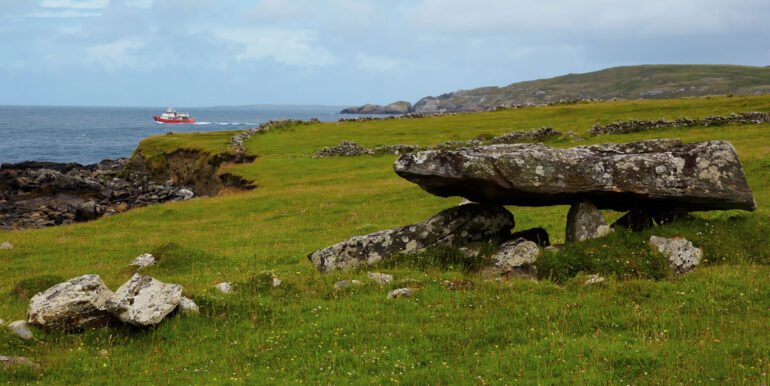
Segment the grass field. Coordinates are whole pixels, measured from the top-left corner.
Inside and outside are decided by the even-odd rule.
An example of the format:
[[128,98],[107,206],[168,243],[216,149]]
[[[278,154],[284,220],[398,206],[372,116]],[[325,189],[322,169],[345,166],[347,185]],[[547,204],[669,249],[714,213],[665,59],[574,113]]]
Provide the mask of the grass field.
[[[202,307],[199,316],[173,315],[156,327],[143,330],[119,326],[73,334],[45,333],[35,329],[35,340],[23,342],[6,328],[0,329],[0,355],[23,355],[43,365],[41,370],[0,371],[0,383],[289,383],[566,383],[767,383],[770,364],[770,125],[737,125],[668,129],[654,132],[588,137],[591,125],[625,119],[692,118],[746,111],[770,111],[770,96],[753,96],[578,104],[408,120],[314,124],[252,137],[246,143],[249,153],[259,156],[253,163],[230,166],[226,171],[256,181],[257,190],[144,208],[82,224],[36,230],[0,232],[0,241],[12,241],[14,250],[0,250],[0,317],[7,322],[25,318],[29,296],[59,281],[88,273],[99,274],[113,291],[132,276],[131,260],[145,251],[161,255],[161,263],[142,272],[163,281],[177,283]],[[754,212],[731,211],[694,213],[689,219],[636,234],[621,232],[569,247],[563,254],[544,254],[539,264],[540,280],[485,281],[457,265],[422,266],[408,262],[371,268],[394,274],[395,282],[381,288],[366,278],[366,270],[320,275],[307,260],[307,253],[353,236],[421,221],[439,211],[458,204],[461,198],[436,198],[394,174],[391,155],[312,159],[312,152],[348,139],[370,147],[397,143],[429,145],[445,141],[500,134],[547,125],[585,139],[574,143],[566,136],[546,144],[561,147],[604,142],[622,142],[650,138],[680,138],[684,141],[729,139],[737,148],[759,208]],[[651,234],[685,237],[704,249],[704,263],[692,273],[676,278],[639,267],[656,258],[645,243]],[[232,132],[151,137],[140,144],[141,152],[158,156],[181,147],[224,153]],[[542,225],[555,242],[563,242],[567,206],[539,208],[509,207],[520,230]],[[403,286],[402,278],[416,279],[416,294],[409,299],[385,300],[386,291]],[[270,268],[285,282],[281,288],[269,289],[254,275]],[[235,294],[221,295],[211,287],[222,280],[243,283]],[[331,286],[340,279],[359,279],[365,285],[336,293]],[[585,274],[598,271],[609,278],[603,284],[583,286]],[[465,283],[456,290],[449,290],[448,282]],[[609,221],[621,213],[606,212]]]

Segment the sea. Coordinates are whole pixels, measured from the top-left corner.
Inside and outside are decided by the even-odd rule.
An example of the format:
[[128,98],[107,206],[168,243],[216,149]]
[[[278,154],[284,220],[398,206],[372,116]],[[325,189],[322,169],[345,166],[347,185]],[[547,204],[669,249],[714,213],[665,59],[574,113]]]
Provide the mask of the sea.
[[166,107],[106,107],[0,106],[0,163],[16,163],[24,161],[76,162],[84,165],[98,162],[104,159],[113,159],[130,156],[141,140],[146,137],[171,132],[203,132],[233,130],[246,130],[268,120],[285,118],[306,120],[317,118],[322,121],[335,121],[343,117],[350,118],[356,115],[339,115],[338,111],[348,106],[262,105],[250,106],[189,108],[179,107],[175,110],[188,113],[197,121],[193,124],[166,124],[155,122],[152,116],[162,114]]

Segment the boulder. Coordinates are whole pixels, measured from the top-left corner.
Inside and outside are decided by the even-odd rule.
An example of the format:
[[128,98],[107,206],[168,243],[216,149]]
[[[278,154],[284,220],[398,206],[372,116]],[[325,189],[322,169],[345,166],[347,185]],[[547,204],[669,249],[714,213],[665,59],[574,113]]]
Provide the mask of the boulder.
[[400,176],[419,185],[428,192],[440,196],[462,196],[472,201],[490,204],[527,206],[570,205],[583,201],[591,201],[601,209],[624,211],[640,207],[682,207],[689,211],[737,209],[754,210],[756,206],[737,154],[729,141],[713,141],[684,144],[675,140],[653,140],[619,144],[614,143],[559,149],[537,144],[492,145],[452,150],[425,151],[401,155],[394,163],[394,169]]
[[533,276],[536,272],[534,265],[540,253],[540,249],[536,243],[522,238],[518,238],[501,244],[497,252],[492,257],[493,263],[486,267],[482,268],[482,275],[487,277],[496,276],[506,276],[510,275],[519,276]]
[[21,320],[17,320],[9,324],[9,328],[18,336],[23,340],[29,340],[33,338],[33,334],[27,325],[26,321]]
[[307,257],[322,274],[337,270],[347,270],[363,265],[376,263],[398,252],[412,253],[421,251],[436,245],[461,246],[469,242],[478,241],[507,236],[514,225],[514,216],[503,207],[474,204],[468,204],[447,209],[435,215],[424,222],[362,236],[356,236],[350,239],[314,252]]
[[199,306],[192,300],[186,297],[182,296],[179,303],[179,311],[185,314],[199,314]]
[[1,243],[0,246],[0,250],[8,250],[13,249],[13,244],[8,241]]
[[181,300],[182,286],[175,284],[169,284],[161,282],[151,277],[135,274],[129,281],[122,285],[106,303],[107,309],[124,322],[141,327],[158,324],[171,312],[177,307]]
[[0,369],[7,370],[13,367],[19,367],[23,366],[37,369],[41,366],[25,357],[0,356]]
[[657,250],[668,258],[670,267],[676,274],[682,274],[691,271],[694,267],[698,265],[702,256],[702,250],[696,247],[689,241],[683,238],[667,238],[652,235],[650,238],[649,243]]
[[107,311],[106,303],[114,294],[103,282],[98,274],[77,277],[56,285],[33,296],[30,300],[28,308],[28,323],[47,330],[68,331],[74,331],[89,327],[98,327],[106,324],[114,317]]
[[568,213],[565,239],[568,242],[578,242],[603,236],[610,232],[611,230],[603,216],[591,202],[585,201],[572,205]]
[[393,281],[393,275],[384,273],[376,272],[370,272],[368,273],[367,274],[368,278],[373,281],[380,285],[384,285],[389,283]]
[[157,263],[157,260],[152,254],[148,253],[143,253],[135,258],[132,263],[131,265],[137,266],[140,267],[145,267],[153,265]]

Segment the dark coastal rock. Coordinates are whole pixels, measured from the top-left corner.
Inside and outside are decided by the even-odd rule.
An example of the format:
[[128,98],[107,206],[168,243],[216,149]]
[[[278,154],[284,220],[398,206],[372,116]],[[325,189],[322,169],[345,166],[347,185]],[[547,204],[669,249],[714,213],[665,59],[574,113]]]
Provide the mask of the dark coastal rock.
[[681,207],[687,210],[718,210],[735,209],[754,210],[756,206],[737,154],[729,141],[713,141],[684,144],[678,140],[651,140],[621,144],[605,144],[559,149],[537,144],[496,145],[452,150],[426,151],[402,155],[394,162],[394,169],[400,176],[419,185],[428,192],[440,196],[461,196],[475,202],[504,205],[542,206],[568,204],[591,200],[599,209],[628,210],[639,207]]
[[398,252],[412,253],[421,251],[435,245],[460,246],[469,242],[486,240],[496,237],[503,237],[510,234],[510,230],[514,227],[514,219],[512,214],[502,207],[470,204],[447,209],[421,223],[361,236],[356,236],[348,240],[311,253],[308,258],[322,274],[338,270],[352,269],[360,265],[376,263]]

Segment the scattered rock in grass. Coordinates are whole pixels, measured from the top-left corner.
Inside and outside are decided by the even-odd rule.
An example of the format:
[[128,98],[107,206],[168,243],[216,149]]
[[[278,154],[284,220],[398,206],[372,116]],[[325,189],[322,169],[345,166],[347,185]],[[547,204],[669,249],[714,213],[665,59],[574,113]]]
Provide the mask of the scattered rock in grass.
[[669,259],[669,266],[675,273],[680,274],[686,273],[690,271],[699,264],[702,254],[702,250],[696,247],[689,241],[683,238],[667,238],[652,235],[649,242],[652,246]]
[[137,266],[140,267],[145,267],[150,266],[156,264],[158,260],[151,254],[149,253],[143,253],[135,258],[132,263],[131,265]]
[[393,281],[393,275],[384,273],[376,272],[371,272],[367,273],[368,278],[380,285],[384,285],[389,283]]
[[588,276],[587,277],[584,283],[585,285],[589,285],[599,283],[605,281],[605,278],[597,274],[592,274]]
[[223,283],[216,284],[214,287],[222,293],[224,294],[228,294],[233,291],[232,290],[232,282],[221,282]]
[[192,300],[186,297],[182,296],[179,303],[179,309],[181,313],[186,314],[199,314],[199,306]]
[[611,230],[603,216],[592,202],[584,201],[579,203],[572,205],[567,216],[566,238],[567,242],[578,242],[603,236],[610,232]]
[[25,357],[0,356],[0,369],[5,370],[15,367],[19,367],[24,366],[37,369],[41,366]]
[[33,334],[27,325],[26,321],[21,320],[17,320],[9,324],[9,328],[18,336],[23,340],[29,340],[33,338]]
[[30,299],[28,309],[28,323],[44,329],[62,331],[74,331],[89,327],[99,327],[105,325],[113,318],[107,309],[106,303],[114,294],[103,282],[99,275],[90,274],[77,277],[56,285],[35,295]]
[[273,271],[269,270],[265,270],[258,273],[261,275],[270,275],[272,279],[272,284],[271,284],[273,288],[276,288],[282,285],[282,280],[277,277]]
[[487,240],[509,234],[514,225],[514,216],[503,207],[474,204],[468,204],[447,209],[435,215],[424,222],[362,236],[356,236],[350,239],[311,253],[308,258],[321,273],[351,269],[360,265],[373,264],[400,252],[415,253],[437,245],[462,246],[471,242]]
[[0,245],[0,249],[5,250],[9,250],[14,248],[13,244],[8,241],[1,243]]
[[362,282],[358,280],[343,280],[336,282],[334,285],[334,290],[337,291],[350,287],[351,285],[355,285],[359,286],[362,285]]
[[341,156],[371,155],[374,155],[374,150],[361,146],[354,142],[350,141],[342,141],[339,145],[332,147],[325,147],[321,150],[315,152],[312,156],[314,158],[320,157]]
[[194,193],[190,190],[185,188],[182,188],[178,190],[177,189],[176,196],[182,199],[183,200],[188,200],[194,197]]
[[387,297],[388,299],[395,298],[408,297],[412,295],[412,290],[408,288],[398,288],[400,289],[395,289],[389,292],[388,291]]
[[533,228],[511,234],[510,239],[514,240],[518,238],[522,238],[531,241],[535,243],[541,247],[545,247],[550,246],[549,236],[546,230],[537,226],[536,228]]
[[481,272],[483,277],[510,276],[532,277],[536,274],[534,264],[537,260],[540,250],[536,243],[522,238],[519,238],[505,242],[501,245],[497,253],[492,256],[493,263],[483,268]]
[[563,244],[555,244],[545,247],[545,251],[546,250],[550,252],[555,253],[561,252],[565,250],[565,245]]
[[158,324],[171,312],[177,307],[181,300],[182,286],[177,284],[170,284],[161,282],[151,277],[135,274],[129,281],[122,285],[106,303],[107,309],[124,322],[141,327]]

